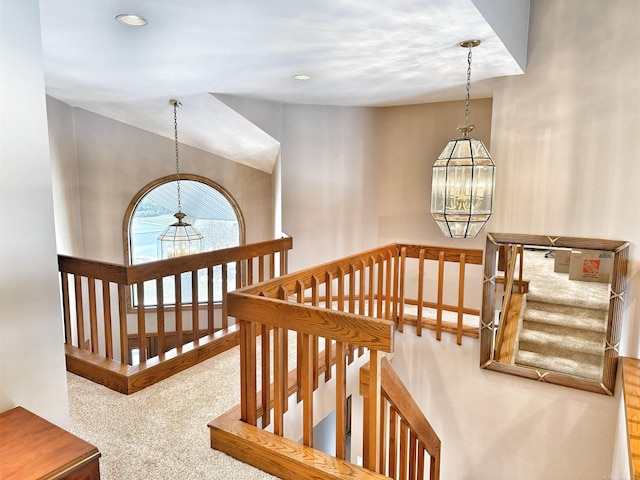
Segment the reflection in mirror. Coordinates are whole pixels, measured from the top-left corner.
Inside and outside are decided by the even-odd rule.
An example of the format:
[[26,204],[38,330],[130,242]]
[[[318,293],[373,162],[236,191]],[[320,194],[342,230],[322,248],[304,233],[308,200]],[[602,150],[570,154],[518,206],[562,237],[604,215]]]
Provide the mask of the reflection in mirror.
[[481,367],[553,383],[609,394],[613,394],[624,289],[626,279],[627,243],[606,240],[503,234],[488,234],[485,256],[485,275],[481,337]]

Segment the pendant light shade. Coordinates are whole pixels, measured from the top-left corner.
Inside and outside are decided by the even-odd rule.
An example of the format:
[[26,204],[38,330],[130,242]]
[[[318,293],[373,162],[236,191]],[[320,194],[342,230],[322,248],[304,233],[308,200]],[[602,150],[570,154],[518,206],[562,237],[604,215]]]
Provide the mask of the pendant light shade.
[[463,137],[449,141],[433,167],[431,201],[431,214],[444,236],[454,238],[474,238],[491,216],[494,185],[494,163],[483,142],[474,138]]
[[480,44],[480,40],[468,40],[459,45],[469,49],[468,58],[466,108],[465,113],[465,124],[457,129],[462,133],[461,137],[450,140],[432,167],[431,214],[444,236],[454,238],[475,238],[492,214],[495,173],[495,165],[483,142],[469,136],[475,127],[468,122],[469,110],[471,62],[471,49]]
[[164,259],[199,253],[202,249],[202,241],[204,236],[200,233],[189,223],[184,222],[184,219],[187,215],[181,211],[180,180],[178,143],[177,114],[177,107],[182,105],[179,101],[173,99],[169,101],[173,105],[174,115],[174,123],[176,167],[177,202],[178,212],[173,215],[177,220],[177,222],[170,224],[158,238],[158,257]]

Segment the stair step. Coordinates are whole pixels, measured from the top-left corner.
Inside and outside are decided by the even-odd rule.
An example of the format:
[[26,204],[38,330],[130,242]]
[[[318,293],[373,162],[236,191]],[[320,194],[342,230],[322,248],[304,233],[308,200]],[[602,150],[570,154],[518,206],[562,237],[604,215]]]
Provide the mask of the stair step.
[[524,322],[519,337],[519,348],[532,351],[550,350],[557,351],[579,352],[594,355],[600,356],[604,354],[605,336],[604,332],[597,332],[585,330],[571,329],[563,328],[553,325],[530,322]]
[[567,309],[552,305],[528,301],[523,317],[525,321],[561,326],[583,330],[589,330],[597,332],[605,332],[606,330],[608,316],[607,311],[588,309],[583,309],[573,308]]
[[602,380],[603,363],[601,358],[599,361],[581,361],[575,358],[567,358],[523,350],[519,350],[516,356],[515,363],[518,365],[536,368],[577,376],[598,381]]

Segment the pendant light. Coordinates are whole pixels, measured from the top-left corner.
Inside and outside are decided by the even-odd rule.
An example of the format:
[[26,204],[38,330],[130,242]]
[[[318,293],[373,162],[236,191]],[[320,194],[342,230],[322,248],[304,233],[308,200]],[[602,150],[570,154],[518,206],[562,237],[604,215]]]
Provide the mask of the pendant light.
[[476,128],[469,123],[469,107],[472,48],[480,45],[480,40],[468,40],[460,43],[461,47],[468,48],[468,62],[465,110],[465,124],[457,128],[463,136],[449,141],[433,166],[431,199],[431,214],[445,237],[458,238],[475,238],[492,214],[492,204],[494,189],[495,165],[487,149],[482,141],[468,136]]
[[158,238],[158,242],[159,258],[163,259],[176,257],[198,253],[202,250],[202,243],[203,235],[196,230],[191,224],[184,222],[184,219],[187,215],[181,211],[180,173],[179,166],[178,134],[177,119],[177,108],[182,104],[177,100],[171,99],[169,104],[173,105],[174,117],[174,135],[175,139],[176,173],[177,199],[178,212],[173,215],[178,221],[168,226]]

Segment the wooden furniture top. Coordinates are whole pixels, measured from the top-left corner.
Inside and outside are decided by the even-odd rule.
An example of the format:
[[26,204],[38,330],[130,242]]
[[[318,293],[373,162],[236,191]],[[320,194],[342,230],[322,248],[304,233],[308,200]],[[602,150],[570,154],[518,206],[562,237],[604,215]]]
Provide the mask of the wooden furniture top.
[[98,459],[100,454],[96,447],[30,412],[22,407],[16,407],[0,414],[0,478],[4,480],[17,479],[23,480],[34,479],[55,479],[62,478],[71,472]]

